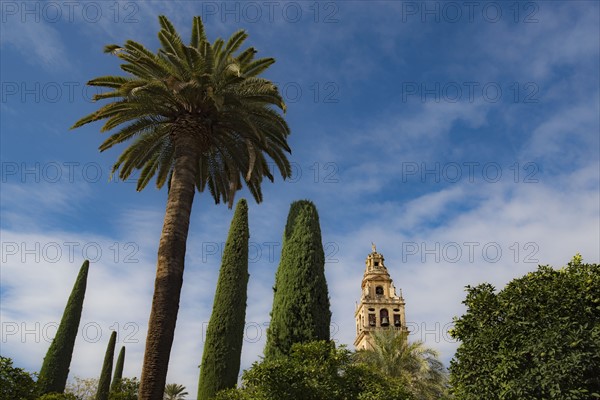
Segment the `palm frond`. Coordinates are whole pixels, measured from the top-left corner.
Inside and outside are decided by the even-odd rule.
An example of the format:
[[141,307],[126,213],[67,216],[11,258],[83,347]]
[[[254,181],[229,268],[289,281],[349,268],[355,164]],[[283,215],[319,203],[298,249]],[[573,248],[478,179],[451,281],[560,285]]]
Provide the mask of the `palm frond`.
[[208,41],[207,40],[203,24],[201,19],[198,15],[193,18],[192,31],[190,45],[198,50],[202,50],[201,46]]
[[242,70],[242,73],[247,77],[256,77],[267,69],[273,64],[275,63],[275,59],[271,58],[262,58],[264,59],[259,59],[246,64]]
[[375,331],[372,336],[373,342],[373,348],[369,350],[361,350],[356,353],[357,359],[374,367],[390,377],[402,380],[417,399],[442,398],[447,388],[447,378],[442,363],[437,359],[438,353],[433,349],[425,347],[423,342],[419,341],[408,343],[408,332],[397,332],[393,330]]
[[112,45],[107,45],[103,48],[103,52],[106,53],[116,54],[120,49],[121,51],[121,46],[114,44],[110,44]]
[[158,122],[151,118],[146,117],[138,119],[129,125],[124,127],[104,141],[99,148],[101,152],[106,150],[117,144],[128,140],[137,135],[152,131],[157,128]]
[[229,39],[226,45],[223,53],[225,57],[231,56],[234,52],[238,50],[245,40],[247,39],[248,35],[244,30],[239,30],[233,34]]
[[124,77],[118,76],[102,76],[104,77],[99,77],[91,80],[87,82],[87,85],[92,86],[108,87],[109,88],[117,89],[122,86],[122,85],[131,81],[131,78]]
[[273,179],[273,163],[284,179],[291,175],[291,167],[287,155],[291,151],[287,141],[290,129],[280,111],[285,111],[285,103],[275,84],[259,76],[275,61],[271,58],[255,59],[256,50],[252,47],[242,48],[248,34],[242,30],[235,32],[225,41],[220,38],[208,43],[201,17],[193,17],[190,45],[184,45],[173,24],[164,16],[159,16],[159,37],[161,48],[155,53],[137,42],[128,39],[123,46],[107,45],[105,51],[115,54],[120,60],[125,76],[103,76],[89,80],[89,86],[105,87],[111,90],[95,95],[95,101],[109,101],[94,112],[78,120],[72,129],[96,121],[104,121],[101,131],[117,130],[99,146],[101,152],[120,144],[128,143],[113,166],[111,175],[117,173],[121,179],[128,179],[135,170],[140,170],[137,189],[142,190],[156,176],[156,187],[161,188],[174,175],[180,135],[199,135],[198,140],[184,143],[199,143],[195,149],[197,162],[196,188],[200,191],[208,190],[216,203],[222,202],[232,206],[236,192],[245,184],[258,203],[262,200],[261,186],[263,178]]

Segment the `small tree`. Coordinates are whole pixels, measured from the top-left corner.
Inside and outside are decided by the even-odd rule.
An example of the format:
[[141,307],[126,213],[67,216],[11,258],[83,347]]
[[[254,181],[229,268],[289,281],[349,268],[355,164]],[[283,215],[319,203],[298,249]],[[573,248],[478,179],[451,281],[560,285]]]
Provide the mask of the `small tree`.
[[100,377],[98,385],[98,390],[96,396],[96,400],[108,400],[110,391],[110,385],[114,354],[117,333],[114,330],[111,334],[105,355]]
[[98,386],[98,378],[83,378],[75,376],[73,380],[68,383],[65,389],[65,393],[73,394],[80,400],[94,400],[97,392]]
[[330,335],[330,324],[331,316],[327,285],[324,270],[325,259],[322,244],[318,213],[314,204],[306,199],[291,204],[283,239],[281,259],[275,278],[274,295],[270,326],[267,331],[267,340],[264,353],[266,358],[288,355],[293,344],[319,340],[329,341]]
[[86,288],[89,265],[89,261],[85,260],[80,270],[69,298],[56,334],[47,352],[42,365],[37,383],[37,390],[40,395],[53,392],[61,393],[64,392],[69,372],[69,369],[76,337],[80,321]]
[[199,400],[212,399],[219,390],[235,387],[239,372],[246,310],[248,275],[248,243],[249,239],[248,216],[248,207],[245,199],[241,199],[238,203],[232,220],[224,252],[214,300],[212,314],[208,325],[200,372],[198,395]]
[[484,284],[474,287],[467,286],[466,313],[455,321],[455,326],[451,335],[462,341],[450,366],[452,388],[457,399],[485,399],[500,398],[508,400],[533,399],[559,399],[580,400],[600,397],[600,266],[596,264],[584,264],[578,254],[566,267],[559,270],[546,266],[539,266],[538,270],[508,283],[498,294],[492,285]]
[[0,356],[0,400],[13,400],[17,399],[22,400],[32,400],[36,398],[35,389],[35,382],[30,373],[21,368],[13,367],[13,363],[12,359]]

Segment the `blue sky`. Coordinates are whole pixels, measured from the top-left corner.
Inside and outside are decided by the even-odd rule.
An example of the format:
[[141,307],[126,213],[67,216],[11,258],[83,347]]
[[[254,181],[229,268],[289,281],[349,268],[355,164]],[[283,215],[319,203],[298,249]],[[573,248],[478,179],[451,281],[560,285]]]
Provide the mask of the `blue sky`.
[[[109,170],[122,148],[100,154],[97,149],[104,137],[96,123],[70,132],[73,122],[100,106],[89,101],[95,90],[84,85],[92,77],[120,73],[118,59],[102,53],[102,46],[131,39],[157,50],[158,14],[168,15],[184,38],[189,38],[192,15],[202,15],[210,38],[227,37],[241,27],[249,33],[247,44],[258,48],[259,55],[278,59],[265,76],[277,82],[287,101],[294,174],[288,182],[265,183],[263,204],[250,201],[251,254],[247,326],[241,365],[244,369],[259,358],[264,344],[284,224],[291,201],[306,198],[315,202],[320,214],[332,311],[332,336],[341,344],[352,346],[355,332],[353,314],[366,258],[374,241],[404,298],[413,338],[439,350],[446,365],[458,346],[445,333],[455,315],[463,313],[464,286],[488,281],[498,287],[542,264],[563,265],[578,251],[588,263],[600,261],[599,2],[587,1],[487,2],[302,2],[29,2],[2,2],[1,67],[1,284],[2,355],[12,357],[17,365],[37,372],[84,256],[92,260],[84,309],[70,376],[97,377],[111,328],[119,332],[119,344],[127,346],[125,375],[139,377],[166,193],[151,186],[137,194],[134,182],[108,181]],[[214,205],[207,194],[198,194],[193,208],[182,297],[168,380],[186,385],[194,399],[206,325],[210,315],[222,247],[233,212],[223,205]]]

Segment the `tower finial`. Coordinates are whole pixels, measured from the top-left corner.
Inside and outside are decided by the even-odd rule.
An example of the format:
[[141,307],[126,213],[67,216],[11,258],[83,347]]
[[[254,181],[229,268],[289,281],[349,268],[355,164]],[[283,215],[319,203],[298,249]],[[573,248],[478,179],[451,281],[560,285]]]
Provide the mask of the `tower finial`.
[[375,253],[376,253],[376,246],[372,241],[372,252]]

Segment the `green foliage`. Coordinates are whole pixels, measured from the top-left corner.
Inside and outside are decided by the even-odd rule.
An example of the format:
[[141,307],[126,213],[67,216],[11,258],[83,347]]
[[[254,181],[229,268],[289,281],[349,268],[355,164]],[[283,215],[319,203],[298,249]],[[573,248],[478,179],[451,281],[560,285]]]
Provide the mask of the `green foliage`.
[[184,400],[188,393],[186,390],[185,386],[178,384],[173,383],[165,385],[164,400]]
[[125,355],[125,346],[122,346],[118,356],[113,377],[111,384],[110,392],[117,391],[120,386],[121,381],[123,372]]
[[114,330],[111,334],[105,355],[101,372],[98,384],[98,390],[96,396],[96,400],[108,400],[110,391],[110,385],[112,369],[114,357],[114,352],[116,341],[117,334]]
[[36,399],[39,400],[81,400],[73,394],[71,393],[48,393]]
[[109,400],[137,400],[138,396],[139,388],[140,384],[136,377],[132,378],[121,378],[116,386],[111,385],[111,390],[109,396]]
[[319,341],[317,342],[297,343],[293,345],[289,355],[266,360],[253,364],[252,368],[244,372],[242,380],[243,388],[218,392],[216,400],[323,400],[399,400],[410,399],[409,394],[399,384],[363,364],[353,363],[352,353],[343,347],[336,349],[332,342]]
[[240,389],[227,389],[221,391],[217,393],[216,400],[264,400],[264,396],[263,398],[256,397],[252,397],[246,390]]
[[412,393],[415,399],[424,400],[442,399],[448,397],[448,387],[447,376],[438,354],[434,349],[427,348],[422,341],[408,342],[408,332],[398,332],[392,329],[373,332],[373,348],[369,350],[361,350],[356,353],[356,359],[374,368],[390,378],[397,378],[405,385],[406,389]]
[[0,356],[0,400],[32,400],[36,398],[36,389],[35,382],[31,374],[21,368],[14,367],[12,359]]
[[237,205],[231,224],[223,255],[221,267],[213,304],[213,311],[207,329],[206,338],[200,370],[198,393],[198,400],[212,399],[219,390],[234,387],[237,381],[239,371],[246,311],[248,272],[248,244],[249,238],[248,215],[248,207],[245,199],[241,199]]
[[[232,206],[235,193],[242,188],[243,181],[258,203],[263,199],[260,187],[263,177],[274,180],[265,155],[271,158],[284,178],[291,176],[291,167],[285,153],[291,151],[287,143],[290,130],[285,120],[274,108],[286,111],[285,103],[276,86],[270,81],[259,76],[276,61],[272,58],[255,59],[256,50],[252,47],[240,49],[248,35],[243,31],[235,32],[226,43],[220,38],[211,43],[207,40],[200,16],[193,17],[192,37],[189,45],[185,45],[169,20],[164,16],[159,16],[161,49],[155,54],[139,43],[128,39],[123,46],[114,44],[105,47],[105,52],[113,54],[125,62],[120,66],[127,76],[104,76],[90,80],[87,85],[108,88],[106,92],[94,95],[94,100],[108,99],[110,102],[74,124],[72,129],[96,121],[106,120],[102,131],[120,129],[101,144],[100,150],[104,151],[118,144],[135,139],[114,164],[112,172],[118,172],[121,179],[126,180],[136,168],[141,170],[136,190],[142,190],[156,174],[157,187],[162,187],[173,175],[176,159],[182,151],[193,152],[199,164],[190,170],[196,171],[197,189],[202,192],[207,188],[216,203],[223,201]],[[185,136],[193,138],[193,146],[180,140]]]
[[49,348],[44,359],[39,375],[37,386],[39,395],[53,392],[58,393],[64,392],[65,387],[69,373],[69,369],[76,337],[80,321],[87,282],[87,278],[89,267],[89,261],[85,260],[80,270],[62,316],[61,322],[58,328],[56,335]]
[[267,331],[267,340],[264,352],[266,358],[276,357],[288,354],[294,343],[323,340],[329,340],[331,316],[327,285],[324,270],[325,259],[322,244],[318,213],[314,204],[306,199],[291,204],[283,239],[281,260],[275,277],[274,296],[270,325]]
[[581,256],[577,255],[566,267],[556,270],[548,266],[539,266],[538,270],[508,283],[505,288],[496,294],[493,286],[486,284],[467,288],[467,295],[464,303],[467,307],[466,314],[455,320],[455,326],[451,334],[462,342],[450,366],[452,387],[457,399],[488,399],[519,400],[540,399],[583,400],[600,396],[600,265],[582,263]]

